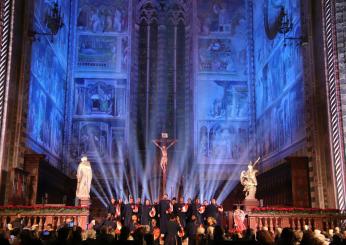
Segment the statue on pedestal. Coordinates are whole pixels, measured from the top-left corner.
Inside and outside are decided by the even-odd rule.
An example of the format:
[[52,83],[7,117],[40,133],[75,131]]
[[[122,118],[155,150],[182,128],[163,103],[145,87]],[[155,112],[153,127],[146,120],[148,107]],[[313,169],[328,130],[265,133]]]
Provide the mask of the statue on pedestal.
[[87,157],[83,156],[80,163],[79,164],[77,171],[77,182],[76,197],[81,200],[89,200],[90,196],[90,192],[92,177],[92,171],[90,163]]
[[251,160],[249,164],[248,163],[248,167],[247,171],[242,171],[240,177],[240,181],[241,183],[244,187],[243,191],[245,192],[245,200],[256,200],[255,196],[257,187],[257,182],[256,175],[258,171],[259,170],[254,169],[254,167],[260,160],[260,158],[258,158],[254,164]]

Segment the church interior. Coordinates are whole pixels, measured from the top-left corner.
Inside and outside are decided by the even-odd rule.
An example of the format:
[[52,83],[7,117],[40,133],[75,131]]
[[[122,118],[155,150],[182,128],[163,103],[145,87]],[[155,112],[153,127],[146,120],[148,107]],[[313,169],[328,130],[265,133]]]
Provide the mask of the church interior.
[[[306,225],[322,231],[345,225],[346,193],[345,151],[346,127],[346,2],[342,0],[29,0],[25,1],[1,0],[0,6],[0,228],[6,228],[10,219],[23,212],[24,222],[44,227],[49,221],[57,227],[68,215],[85,230],[90,221],[105,218],[112,198],[127,203],[131,198],[160,203],[163,196],[205,201],[215,199],[222,209],[222,223],[227,225],[227,231],[240,229],[235,211],[240,207],[246,214],[245,227],[260,230],[263,226],[273,230],[278,227],[302,228]],[[55,210],[65,210],[61,215]],[[88,162],[83,171],[83,162]]]

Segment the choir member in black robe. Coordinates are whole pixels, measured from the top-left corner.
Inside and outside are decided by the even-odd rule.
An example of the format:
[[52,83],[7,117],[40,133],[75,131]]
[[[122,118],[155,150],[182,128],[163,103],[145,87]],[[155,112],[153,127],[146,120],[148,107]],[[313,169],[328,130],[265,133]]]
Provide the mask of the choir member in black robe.
[[119,198],[118,200],[118,204],[120,207],[120,213],[121,211],[120,218],[121,222],[125,221],[124,220],[124,203],[122,199],[123,198]]
[[186,237],[188,237],[188,245],[195,245],[196,243],[197,234],[197,230],[199,225],[197,221],[197,219],[195,215],[192,215],[191,218],[190,222],[188,222],[188,223],[185,230],[186,230]]
[[186,222],[188,209],[186,210],[185,204],[184,202],[184,198],[182,197],[179,198],[179,203],[176,204],[177,208],[177,216],[179,217],[181,225],[184,227],[186,226]]
[[177,243],[177,234],[180,229],[179,225],[178,225],[174,216],[175,215],[170,215],[170,218],[167,224],[167,232],[165,237],[165,241],[164,244],[167,245],[176,245]]
[[156,221],[159,223],[159,200],[155,200],[153,205],[156,211],[155,217],[151,217],[157,220]]
[[131,217],[133,213],[134,199],[131,197],[130,196],[129,203],[125,204],[124,207],[124,225],[129,228],[129,226],[131,222]]
[[160,229],[157,227],[156,226],[153,230],[153,236],[154,240],[153,245],[160,245],[160,241],[161,235]]
[[107,213],[112,215],[113,217],[115,214],[115,210],[116,212],[115,208],[116,202],[114,198],[112,196],[111,201],[108,206],[107,209]]
[[135,208],[134,212],[137,216],[138,217],[138,221],[142,220],[141,219],[141,209],[142,205],[141,202],[141,198],[138,197],[136,200],[135,207],[136,205],[136,210]]
[[106,226],[108,227],[115,228],[115,220],[114,222],[113,217],[111,213],[108,213],[102,224],[102,226]]
[[173,197],[171,201],[171,203],[173,206],[173,213],[176,217],[177,216],[178,210],[177,201],[176,197]]
[[194,203],[191,206],[192,211],[192,215],[195,215],[197,219],[198,224],[203,224],[202,221],[202,215],[199,211],[199,210],[201,206],[199,199],[200,198],[196,198]]
[[153,233],[155,228],[159,228],[157,222],[157,220],[155,219],[151,219],[150,222],[150,232]]
[[208,205],[206,209],[207,218],[208,217],[212,217],[216,220],[217,220],[218,212],[218,206],[216,205],[216,201],[214,197],[211,201],[211,204]]
[[191,220],[192,212],[192,199],[190,198],[187,199],[188,210],[186,215],[187,217],[187,221],[190,221]]
[[206,211],[208,210],[206,210],[209,204],[207,200],[204,200],[202,205],[204,208],[204,212],[200,215],[202,215],[202,220],[204,225],[208,224],[207,223],[207,221],[208,215]]
[[141,218],[140,223],[143,225],[149,225],[150,223],[150,218],[149,213],[151,210],[150,200],[146,199],[144,205],[142,205],[140,213],[141,213]]
[[162,201],[161,199],[159,203],[160,226],[161,234],[166,234],[167,232],[168,214],[168,212],[167,212],[170,206],[170,200],[168,200],[168,195],[164,193]]
[[134,233],[139,226],[138,219],[137,215],[133,214],[131,217],[131,221],[129,227],[131,235],[132,234]]

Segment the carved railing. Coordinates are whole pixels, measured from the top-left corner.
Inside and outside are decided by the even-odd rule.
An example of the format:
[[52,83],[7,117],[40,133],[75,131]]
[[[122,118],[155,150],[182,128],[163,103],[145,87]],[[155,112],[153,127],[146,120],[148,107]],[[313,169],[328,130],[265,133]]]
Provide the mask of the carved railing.
[[8,224],[13,222],[17,218],[19,213],[22,221],[22,225],[25,227],[32,227],[33,225],[37,225],[39,230],[44,230],[48,224],[52,225],[54,229],[59,227],[64,224],[66,220],[73,221],[74,225],[79,225],[82,229],[86,229],[87,227],[89,216],[89,209],[85,207],[64,206],[60,205],[36,205],[34,206],[0,206],[0,228],[5,228]]
[[267,227],[269,231],[273,231],[278,227],[282,228],[289,227],[295,230],[304,230],[305,226],[307,226],[311,229],[327,230],[342,226],[346,220],[346,213],[338,210],[305,209],[296,210],[296,209],[292,210],[282,211],[258,211],[249,212],[246,222],[247,226],[255,230],[255,231],[263,229],[263,227]]

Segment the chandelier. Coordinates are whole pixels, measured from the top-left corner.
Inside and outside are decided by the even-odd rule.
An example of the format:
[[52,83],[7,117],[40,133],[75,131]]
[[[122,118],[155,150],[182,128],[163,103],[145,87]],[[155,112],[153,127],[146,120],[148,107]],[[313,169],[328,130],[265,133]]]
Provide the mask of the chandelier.
[[48,31],[46,32],[38,32],[34,30],[30,30],[29,32],[29,36],[35,38],[36,35],[46,35],[55,36],[64,25],[63,20],[63,16],[61,12],[61,6],[60,8],[57,2],[55,2],[51,7],[45,17],[44,21],[45,27],[46,27]]
[[282,45],[286,46],[287,45],[287,41],[294,41],[299,45],[306,45],[308,41],[306,36],[294,37],[286,36],[286,34],[292,31],[293,27],[293,23],[291,19],[284,9],[284,7],[281,7],[279,17],[279,33],[283,34],[284,38],[284,44]]

